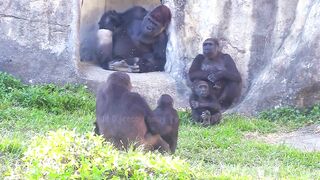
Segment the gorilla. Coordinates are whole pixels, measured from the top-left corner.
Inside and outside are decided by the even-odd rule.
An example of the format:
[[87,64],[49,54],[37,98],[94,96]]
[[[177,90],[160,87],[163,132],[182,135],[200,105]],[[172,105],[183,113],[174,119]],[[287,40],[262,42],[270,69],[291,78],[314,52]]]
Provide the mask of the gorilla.
[[192,118],[194,121],[202,123],[203,125],[207,125],[216,124],[220,122],[221,118],[221,107],[216,98],[214,92],[215,89],[210,90],[209,84],[205,81],[200,80],[196,80],[193,82],[192,89],[192,93],[190,97],[189,101],[192,111]]
[[176,149],[177,145],[178,132],[179,124],[179,119],[177,111],[173,108],[173,100],[171,96],[167,94],[162,94],[157,103],[158,104],[157,108],[153,111],[154,115],[156,118],[153,119],[154,121],[150,123],[150,127],[151,131],[160,134],[161,136],[169,145],[171,152],[174,153]]
[[96,103],[96,125],[95,132],[114,144],[118,149],[127,149],[131,143],[137,142],[137,145],[143,145],[148,150],[154,150],[159,149],[160,152],[170,152],[169,145],[162,139],[160,135],[150,131],[150,122],[153,122],[153,113],[144,99],[137,93],[131,92],[132,85],[131,84],[130,77],[125,72],[114,72],[108,77],[107,81],[100,86],[97,94]]
[[[106,12],[100,19],[99,24],[100,29],[107,29],[112,31],[112,51],[110,56],[99,58],[100,65],[105,69],[116,70],[131,72],[142,72],[163,71],[166,60],[166,47],[168,39],[166,33],[166,29],[171,19],[171,13],[169,8],[164,5],[160,5],[148,13],[143,7],[136,6],[127,10],[123,13],[118,13],[114,10]],[[105,50],[97,50],[101,52]]]
[[230,55],[223,53],[219,51],[219,43],[217,39],[211,38],[207,38],[203,43],[203,54],[197,55],[192,64],[189,70],[188,76],[191,81],[200,80],[209,81],[211,86],[219,87],[215,94],[223,110],[230,107],[235,100],[240,96],[241,90],[241,77],[239,72],[233,60]]

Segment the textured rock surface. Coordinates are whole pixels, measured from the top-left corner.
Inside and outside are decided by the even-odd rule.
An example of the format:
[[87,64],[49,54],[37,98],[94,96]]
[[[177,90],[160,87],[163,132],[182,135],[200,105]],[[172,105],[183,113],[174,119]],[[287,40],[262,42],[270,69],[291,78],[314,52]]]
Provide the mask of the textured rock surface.
[[29,82],[73,82],[77,81],[76,68],[76,63],[78,51],[77,46],[79,8],[79,4],[78,0],[68,1],[61,0],[49,1],[27,0],[2,0],[0,3],[0,70],[9,72]]
[[[161,93],[171,93],[175,98],[178,106],[186,106],[188,97],[186,73],[194,57],[201,52],[201,45],[204,39],[211,37],[221,38],[222,50],[233,57],[243,78],[244,86],[240,101],[231,111],[252,114],[261,110],[286,105],[308,106],[320,102],[320,30],[320,1],[293,0],[289,1],[268,0],[162,0],[172,10],[173,18],[170,27],[169,39],[167,51],[167,63],[165,69],[168,74],[162,73],[135,74],[130,76],[135,84],[135,91],[141,92],[153,105]],[[109,0],[103,1],[91,0],[47,1],[25,0],[1,0],[0,5],[0,70],[9,72],[30,82],[78,82],[85,79],[94,87],[108,76],[109,72],[80,61],[79,53],[90,52],[92,40],[90,34],[95,31],[97,20],[105,9],[116,9],[121,11],[134,4],[140,4],[150,8],[154,6],[159,1],[131,0]],[[85,60],[95,59],[89,53]],[[79,19],[83,23],[79,29]],[[81,41],[80,52],[78,45]],[[80,18],[80,7],[82,5]]]

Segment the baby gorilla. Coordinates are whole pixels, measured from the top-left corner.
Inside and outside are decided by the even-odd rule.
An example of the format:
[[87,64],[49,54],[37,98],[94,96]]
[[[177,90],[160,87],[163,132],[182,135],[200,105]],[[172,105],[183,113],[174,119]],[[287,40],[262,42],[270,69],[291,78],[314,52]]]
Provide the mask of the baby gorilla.
[[170,152],[169,145],[163,140],[159,134],[152,133],[148,127],[151,127],[150,122],[154,122],[153,117],[153,113],[144,99],[137,93],[131,92],[132,85],[131,84],[130,78],[126,73],[120,72],[115,72],[110,75],[105,83],[102,84],[97,93],[96,106],[96,125],[95,132],[113,143],[118,149],[127,149],[132,143],[137,142],[137,145],[144,145],[147,150],[153,150],[158,149],[163,152]]
[[171,152],[174,153],[176,149],[177,145],[178,132],[179,122],[179,118],[177,112],[173,107],[173,100],[171,96],[167,94],[163,94],[159,99],[157,108],[153,111],[154,113],[154,121],[150,123],[151,127],[150,128],[152,132],[160,134],[163,139],[169,144]]
[[214,94],[214,89],[210,89],[209,84],[205,81],[199,80],[197,80],[193,82],[193,86],[192,88],[193,92],[190,98],[190,104],[192,111],[192,118],[197,122],[203,123],[205,126],[219,123],[221,119],[221,112],[220,114],[221,107],[218,102],[216,97]]

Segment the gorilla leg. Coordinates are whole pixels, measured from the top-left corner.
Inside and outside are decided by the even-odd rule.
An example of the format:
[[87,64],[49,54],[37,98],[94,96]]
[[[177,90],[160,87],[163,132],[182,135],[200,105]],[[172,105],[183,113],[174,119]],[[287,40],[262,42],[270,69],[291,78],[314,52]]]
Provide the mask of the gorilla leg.
[[155,135],[150,134],[152,133],[147,133],[143,142],[142,143],[146,146],[147,150],[157,150],[157,149],[162,153],[166,152],[170,153],[170,148],[168,143],[162,139],[160,135],[159,134]]
[[196,122],[202,122],[201,115],[202,114],[197,111],[198,110],[192,109],[192,119]]
[[99,63],[103,69],[108,69],[108,63],[112,58],[112,37],[112,31],[104,29],[99,29],[97,32],[97,51],[96,51],[98,58]]
[[220,123],[221,119],[222,116],[220,112],[219,112],[215,113],[215,114],[211,116],[210,120],[210,124],[212,125]]
[[163,136],[163,138],[169,145],[171,152],[171,153],[175,153],[175,152],[177,145],[177,140],[178,130],[177,130],[173,132],[169,135]]
[[230,82],[228,83],[227,83],[223,90],[223,91],[219,99],[219,101],[221,105],[222,109],[226,109],[230,107],[235,100],[240,96],[241,91],[240,86],[238,82]]
[[94,130],[95,135],[100,135],[99,128],[97,124],[97,122],[94,122],[95,127]]

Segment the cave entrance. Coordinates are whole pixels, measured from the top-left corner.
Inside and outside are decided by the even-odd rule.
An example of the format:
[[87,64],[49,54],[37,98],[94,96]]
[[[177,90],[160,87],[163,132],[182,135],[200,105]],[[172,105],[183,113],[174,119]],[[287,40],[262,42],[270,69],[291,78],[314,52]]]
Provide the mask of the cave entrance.
[[96,45],[96,41],[95,37],[98,29],[98,21],[105,11],[111,10],[115,10],[118,12],[123,12],[129,8],[135,6],[141,6],[148,10],[152,9],[160,4],[160,0],[81,0],[81,8],[80,31],[80,60],[87,63],[96,64],[97,57],[95,53]]
[[[103,81],[105,81],[110,74],[115,71],[104,70],[96,64],[95,46],[96,43],[95,36],[98,29],[98,22],[100,18],[105,11],[113,9],[119,12],[122,12],[133,6],[141,6],[148,10],[151,10],[160,4],[160,0],[81,0],[80,34],[80,59],[77,64],[78,68],[78,72],[83,79],[85,79],[88,84],[92,89],[96,90],[98,85]],[[147,100],[150,105],[154,107],[161,94],[170,94],[175,100],[175,107],[187,107],[188,103],[187,99],[188,95],[185,93],[188,89],[180,82],[178,83],[169,73],[163,72],[152,72],[150,73],[129,73],[133,86],[133,91],[138,92]]]

